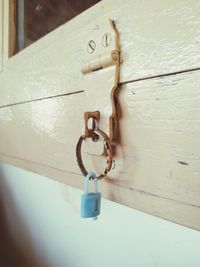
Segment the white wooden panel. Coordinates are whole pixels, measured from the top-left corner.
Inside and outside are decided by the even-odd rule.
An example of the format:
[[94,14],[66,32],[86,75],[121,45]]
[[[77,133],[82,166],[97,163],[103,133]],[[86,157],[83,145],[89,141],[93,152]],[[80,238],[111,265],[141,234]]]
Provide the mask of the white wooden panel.
[[[85,89],[81,87],[82,76],[80,70],[83,60],[87,42],[91,37],[92,30],[103,21],[113,18],[116,22],[116,26],[120,34],[121,49],[123,62],[121,68],[121,83],[138,79],[169,73],[181,71],[187,69],[200,68],[200,55],[199,51],[200,29],[200,2],[197,0],[170,0],[166,1],[154,0],[135,1],[129,0],[104,0],[40,40],[11,59],[5,72],[0,77],[0,85],[1,91],[0,106],[36,99],[79,91]],[[101,45],[101,37],[100,35],[96,45]]]
[[[119,123],[119,134],[117,142],[117,150],[114,167],[109,176],[100,183],[105,197],[181,224],[200,229],[200,150],[199,142],[200,130],[200,71],[194,71],[183,74],[174,75],[126,84],[119,91],[118,115]],[[68,96],[56,97],[0,109],[0,125],[1,137],[0,142],[1,160],[48,176],[74,186],[83,187],[83,181],[76,163],[75,150],[76,143],[81,131],[81,123],[83,119],[84,99],[84,92]],[[97,157],[85,155],[86,162],[93,170],[98,171],[103,162]]]

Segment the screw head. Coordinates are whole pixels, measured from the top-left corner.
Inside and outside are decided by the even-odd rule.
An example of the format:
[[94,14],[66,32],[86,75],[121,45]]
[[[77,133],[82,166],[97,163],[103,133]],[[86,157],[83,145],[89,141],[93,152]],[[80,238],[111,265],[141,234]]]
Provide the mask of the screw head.
[[108,47],[110,45],[111,41],[111,37],[110,33],[105,33],[102,38],[102,44],[104,47]]
[[96,47],[96,43],[92,40],[91,39],[88,43],[87,48],[87,52],[91,54],[92,53],[93,53]]

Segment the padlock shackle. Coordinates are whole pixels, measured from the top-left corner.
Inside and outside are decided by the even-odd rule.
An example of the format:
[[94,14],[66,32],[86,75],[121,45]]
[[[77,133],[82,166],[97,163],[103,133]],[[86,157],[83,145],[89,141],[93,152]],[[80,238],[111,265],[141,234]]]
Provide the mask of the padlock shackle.
[[95,173],[93,172],[88,172],[88,173],[85,179],[85,185],[84,190],[86,195],[89,191],[89,183],[91,178],[94,178],[92,179],[94,182],[94,192],[97,193],[98,191],[97,181],[97,177]]

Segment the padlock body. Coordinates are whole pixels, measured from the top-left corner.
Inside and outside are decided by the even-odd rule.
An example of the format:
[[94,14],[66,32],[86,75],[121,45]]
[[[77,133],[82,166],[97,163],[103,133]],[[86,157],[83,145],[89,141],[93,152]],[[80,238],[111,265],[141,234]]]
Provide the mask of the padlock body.
[[90,192],[88,193],[84,193],[81,198],[81,217],[86,218],[90,218],[98,216],[100,214],[101,200],[101,193],[99,192]]

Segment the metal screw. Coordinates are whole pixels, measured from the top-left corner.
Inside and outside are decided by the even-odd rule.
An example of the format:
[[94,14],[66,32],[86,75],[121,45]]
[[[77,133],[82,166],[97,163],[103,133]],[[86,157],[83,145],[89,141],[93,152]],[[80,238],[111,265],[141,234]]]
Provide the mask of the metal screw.
[[102,38],[102,45],[105,47],[109,46],[111,42],[111,35],[109,33],[105,33]]
[[96,47],[96,45],[94,41],[92,40],[91,39],[88,43],[87,48],[88,53],[93,53]]

